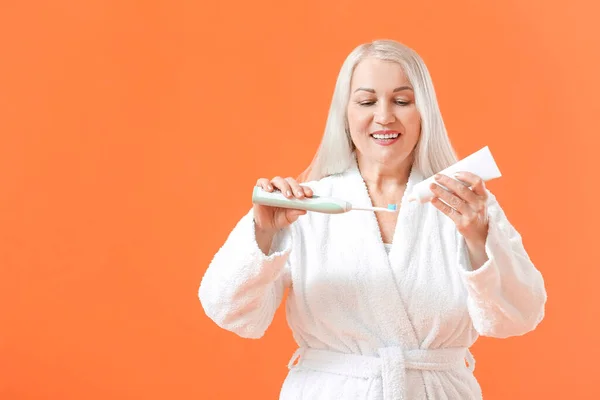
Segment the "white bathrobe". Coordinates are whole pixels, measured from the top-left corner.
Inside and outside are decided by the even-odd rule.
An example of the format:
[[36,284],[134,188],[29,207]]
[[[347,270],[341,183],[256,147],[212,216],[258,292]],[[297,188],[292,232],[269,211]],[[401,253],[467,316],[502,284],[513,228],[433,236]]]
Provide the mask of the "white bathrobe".
[[[543,318],[546,296],[543,278],[528,257],[519,234],[509,222],[493,195],[489,193],[489,231],[485,247],[489,260],[477,270],[472,271],[464,240],[451,220],[431,205],[405,201],[412,187],[424,177],[413,168],[402,202],[390,252],[386,253],[374,212],[356,211],[334,215],[310,212],[276,235],[269,255],[263,254],[256,243],[252,210],[240,220],[212,261],[201,282],[199,297],[206,314],[219,326],[245,338],[260,338],[269,326],[286,288],[290,289],[286,304],[287,320],[299,347],[289,362],[289,372],[281,390],[280,400],[345,400],[482,399],[481,389],[473,374],[474,362],[468,349],[479,335],[498,337],[521,335],[534,329]],[[308,183],[316,195],[337,197],[357,205],[372,205],[366,187],[355,162],[346,172]]]

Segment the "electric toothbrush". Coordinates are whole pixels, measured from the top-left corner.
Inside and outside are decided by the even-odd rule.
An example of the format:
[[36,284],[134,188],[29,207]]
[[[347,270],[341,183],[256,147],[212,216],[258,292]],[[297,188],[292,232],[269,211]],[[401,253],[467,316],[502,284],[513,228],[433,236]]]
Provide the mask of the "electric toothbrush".
[[252,203],[257,204],[275,207],[296,209],[331,214],[339,214],[355,210],[389,212],[397,212],[397,208],[395,204],[390,204],[387,208],[381,207],[357,207],[346,201],[337,198],[316,196],[308,197],[301,199],[294,198],[289,199],[283,195],[280,191],[276,190],[272,192],[265,191],[261,187],[255,186],[252,195]]

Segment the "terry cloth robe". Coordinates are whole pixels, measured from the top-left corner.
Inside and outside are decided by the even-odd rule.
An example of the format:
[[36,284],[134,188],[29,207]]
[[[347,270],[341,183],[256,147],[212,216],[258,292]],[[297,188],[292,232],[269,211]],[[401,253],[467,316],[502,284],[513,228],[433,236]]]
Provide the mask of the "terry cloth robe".
[[[405,201],[412,187],[424,177],[413,167],[402,202],[389,256],[386,251],[374,212],[357,211],[333,215],[309,212],[277,234],[268,255],[263,254],[256,242],[252,210],[241,218],[213,259],[202,279],[198,294],[206,314],[219,326],[244,338],[260,338],[268,328],[287,288],[286,316],[298,348],[289,361],[289,371],[280,393],[282,400],[358,399],[363,400],[482,399],[481,389],[473,373],[474,361],[468,349],[480,335],[502,338],[523,334],[534,329],[543,318],[546,296],[543,278],[528,257],[519,234],[509,222],[494,196],[489,192],[489,230],[485,247],[489,260],[477,270],[472,270],[465,242],[452,220],[431,205]],[[342,198],[356,205],[372,205],[366,186],[354,161],[346,172],[307,183],[317,195]]]

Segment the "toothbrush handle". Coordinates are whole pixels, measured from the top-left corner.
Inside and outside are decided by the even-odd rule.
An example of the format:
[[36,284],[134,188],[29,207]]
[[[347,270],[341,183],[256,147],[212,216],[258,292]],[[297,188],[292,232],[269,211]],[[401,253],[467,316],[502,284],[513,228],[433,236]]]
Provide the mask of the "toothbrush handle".
[[328,197],[313,196],[308,198],[300,199],[293,198],[291,199],[286,198],[280,191],[268,192],[257,186],[253,189],[252,202],[256,204],[274,207],[297,209],[330,214],[340,214],[351,210],[351,204],[345,201],[339,199]]

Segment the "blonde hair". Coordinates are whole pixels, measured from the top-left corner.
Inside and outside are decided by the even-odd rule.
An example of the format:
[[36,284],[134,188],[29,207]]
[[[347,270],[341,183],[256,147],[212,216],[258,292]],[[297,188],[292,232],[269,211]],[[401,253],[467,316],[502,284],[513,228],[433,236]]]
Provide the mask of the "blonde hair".
[[425,63],[415,51],[400,43],[390,40],[377,40],[358,46],[348,55],[341,68],[337,79],[322,141],[311,164],[300,176],[298,180],[307,181],[318,180],[327,176],[343,172],[351,165],[354,148],[348,129],[346,110],[349,99],[352,75],[359,62],[369,57],[395,62],[401,65],[414,90],[416,106],[421,118],[421,134],[414,151],[414,166],[427,178],[457,161],[457,157],[448,137],[438,104],[431,78]]

